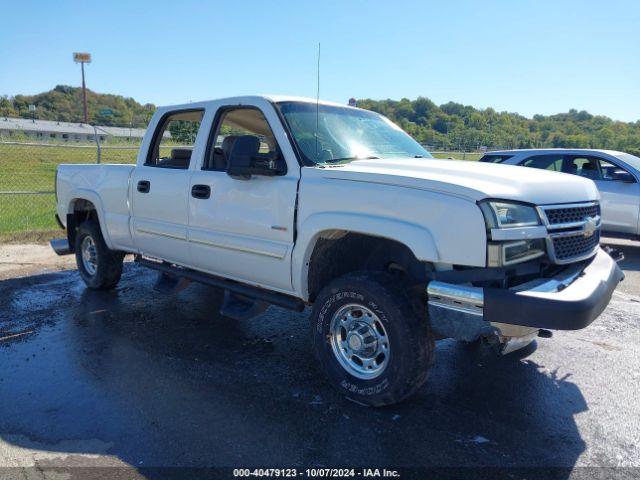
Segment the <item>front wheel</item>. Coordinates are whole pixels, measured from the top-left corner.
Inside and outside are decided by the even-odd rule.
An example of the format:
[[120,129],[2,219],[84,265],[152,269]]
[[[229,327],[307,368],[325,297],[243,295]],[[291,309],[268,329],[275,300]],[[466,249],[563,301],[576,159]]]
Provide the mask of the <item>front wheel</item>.
[[323,289],[316,300],[312,314],[313,342],[316,356],[332,384],[348,398],[362,404],[379,406],[396,403],[415,393],[425,382],[433,360],[434,339],[425,316],[417,311],[407,293],[396,279],[383,272],[354,272],[339,278]]
[[98,224],[92,221],[87,221],[79,225],[76,233],[75,246],[76,261],[79,273],[86,285],[92,289],[110,289],[117,284],[121,276],[124,256],[123,252],[112,251],[107,247]]

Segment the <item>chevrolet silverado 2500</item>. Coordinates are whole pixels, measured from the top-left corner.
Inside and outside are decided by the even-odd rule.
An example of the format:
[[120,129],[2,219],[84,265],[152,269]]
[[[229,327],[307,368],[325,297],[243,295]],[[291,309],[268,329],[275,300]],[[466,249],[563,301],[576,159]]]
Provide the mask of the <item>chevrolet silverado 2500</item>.
[[139,151],[136,165],[59,165],[56,178],[57,216],[68,237],[51,243],[58,254],[75,253],[79,272],[88,288],[107,289],[119,283],[124,254],[133,254],[137,262],[161,272],[165,291],[174,283],[201,282],[224,289],[223,314],[240,320],[255,316],[272,304],[299,310],[313,304],[311,326],[313,349],[330,382],[352,400],[369,405],[391,404],[408,397],[424,383],[434,355],[434,339],[451,338],[469,342],[483,339],[506,353],[529,343],[538,335],[548,336],[553,329],[569,330],[585,328],[602,312],[623,275],[613,258],[599,246],[600,211],[598,190],[592,181],[565,174],[502,165],[433,159],[427,151],[388,119],[374,112],[301,98],[248,96],[159,108],[153,117]]

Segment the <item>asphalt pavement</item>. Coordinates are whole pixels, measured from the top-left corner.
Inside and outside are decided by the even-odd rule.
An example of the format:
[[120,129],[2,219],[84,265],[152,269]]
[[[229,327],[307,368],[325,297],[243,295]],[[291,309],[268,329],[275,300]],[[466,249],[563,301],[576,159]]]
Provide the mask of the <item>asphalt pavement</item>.
[[640,246],[622,241],[626,278],[603,315],[584,331],[556,332],[552,339],[540,339],[525,350],[501,357],[451,341],[439,341],[430,378],[417,396],[399,405],[379,409],[362,407],[345,400],[328,386],[314,364],[309,339],[309,312],[295,313],[272,307],[257,319],[237,322],[217,315],[220,295],[213,289],[194,284],[177,295],[165,296],[152,289],[157,274],[129,262],[117,290],[99,293],[85,289],[75,270],[34,275],[0,281],[0,475],[22,478],[60,478],[51,475],[83,466],[124,468],[141,477],[166,478],[167,470],[154,471],[152,467],[420,467],[561,467],[555,478],[609,476],[611,466],[625,479],[640,476]]

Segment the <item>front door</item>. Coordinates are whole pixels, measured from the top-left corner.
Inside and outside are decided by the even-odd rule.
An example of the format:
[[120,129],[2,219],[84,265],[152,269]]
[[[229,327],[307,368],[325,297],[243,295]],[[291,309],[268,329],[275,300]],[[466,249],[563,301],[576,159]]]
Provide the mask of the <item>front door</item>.
[[602,158],[591,156],[572,155],[566,157],[565,171],[593,180],[598,188],[601,198],[602,230],[612,232],[632,234],[637,233],[638,225],[638,213],[640,206],[640,189],[637,182],[630,183],[614,180],[612,174],[614,170],[619,168],[609,161]]
[[[601,178],[595,182],[600,192],[603,212],[603,225],[606,230],[630,234],[636,234],[638,231],[638,216],[640,209],[640,185],[635,181],[622,181],[615,179],[613,172],[617,170],[625,170],[620,167],[604,159],[600,159],[601,174]],[[629,179],[633,179],[632,174]]]
[[188,214],[191,170],[189,168],[194,152],[193,147],[203,116],[204,110],[188,110],[169,113],[159,122],[144,165],[136,167],[132,180],[132,231],[137,247],[143,254],[187,266],[189,262],[189,251],[187,237]]
[[212,126],[213,130],[202,167],[195,170],[190,180],[189,217],[189,242],[191,253],[191,263],[195,268],[232,279],[236,279],[288,293],[292,290],[290,264],[294,240],[294,217],[299,169],[292,159],[287,159],[288,167],[285,175],[271,176],[253,175],[250,179],[234,178],[226,173],[227,161],[236,139],[242,135],[250,135],[259,138],[259,147],[256,154],[271,158],[282,155],[279,144],[287,141],[277,116],[271,105],[267,104],[260,107],[254,106],[224,106],[219,108]]

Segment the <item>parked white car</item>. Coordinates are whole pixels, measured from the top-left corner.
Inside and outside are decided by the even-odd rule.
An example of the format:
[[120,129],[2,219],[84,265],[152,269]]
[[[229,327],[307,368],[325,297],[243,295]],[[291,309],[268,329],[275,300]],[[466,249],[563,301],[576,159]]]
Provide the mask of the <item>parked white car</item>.
[[311,330],[318,363],[333,385],[351,399],[369,405],[387,405],[412,395],[425,381],[434,356],[434,340],[448,337],[471,342],[483,337],[506,353],[529,343],[538,335],[549,337],[549,329],[573,330],[586,327],[604,310],[623,274],[611,256],[599,247],[599,194],[593,182],[581,178],[533,170],[526,176],[519,167],[435,159],[399,127],[375,112],[298,98],[250,96],[158,108],[138,153],[137,165],[60,165],[57,170],[57,216],[67,238],[51,242],[58,254],[75,253],[79,274],[90,289],[113,288],[120,280],[124,254],[134,254],[137,262],[166,274],[159,283],[165,293],[191,279],[224,289],[226,298],[220,313],[241,320],[256,316],[270,304],[298,310],[313,304]]
[[608,234],[638,239],[640,231],[640,158],[626,153],[607,150],[577,149],[526,149],[516,150],[493,151],[481,157],[480,162],[501,163],[507,165],[517,165],[566,173],[581,176],[595,182],[601,195],[602,223],[602,230]]

